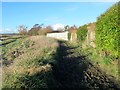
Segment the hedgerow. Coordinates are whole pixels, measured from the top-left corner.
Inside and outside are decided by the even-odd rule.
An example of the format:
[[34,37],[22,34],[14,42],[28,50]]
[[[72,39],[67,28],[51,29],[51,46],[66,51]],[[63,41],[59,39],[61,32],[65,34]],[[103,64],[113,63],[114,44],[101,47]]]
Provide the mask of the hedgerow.
[[117,3],[115,4],[105,12],[105,13],[98,17],[96,24],[96,42],[97,48],[99,48],[101,50],[106,52],[115,56],[118,56],[119,55],[118,52],[120,44],[119,41],[120,43],[120,27],[119,25],[120,21],[117,19],[119,19],[118,16],[118,5],[120,5],[120,2],[119,4]]
[[68,32],[68,40],[70,40],[71,36],[71,34],[72,33]]
[[88,32],[87,27],[87,25],[82,25],[84,26],[79,27],[77,31],[77,40],[80,41],[84,41],[87,35],[87,30]]

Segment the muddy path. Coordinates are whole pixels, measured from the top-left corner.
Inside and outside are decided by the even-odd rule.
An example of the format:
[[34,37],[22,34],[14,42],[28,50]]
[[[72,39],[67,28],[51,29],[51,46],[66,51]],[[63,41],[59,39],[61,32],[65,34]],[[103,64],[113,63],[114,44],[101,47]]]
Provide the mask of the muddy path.
[[91,64],[87,58],[85,57],[87,56],[82,55],[79,53],[75,52],[75,49],[79,47],[72,47],[66,44],[66,42],[59,41],[61,42],[59,42],[60,46],[58,49],[58,55],[56,57],[56,63],[57,64],[53,65],[53,71],[54,77],[60,84],[59,83],[59,88],[80,88],[80,90],[82,89],[95,90],[119,90],[118,86],[114,81],[114,80],[107,77],[108,76],[104,74],[104,73],[99,70],[99,68]]

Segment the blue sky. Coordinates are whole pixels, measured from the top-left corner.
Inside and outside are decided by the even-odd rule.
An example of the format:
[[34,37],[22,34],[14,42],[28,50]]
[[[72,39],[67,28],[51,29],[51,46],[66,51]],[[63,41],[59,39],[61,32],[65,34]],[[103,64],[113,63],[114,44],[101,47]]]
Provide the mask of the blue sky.
[[17,31],[16,27],[19,25],[25,25],[29,28],[30,28],[35,24],[42,24],[42,22],[45,25],[64,24],[62,25],[75,25],[79,26],[92,22],[96,21],[97,17],[101,15],[103,13],[111,6],[115,3],[111,2],[77,2],[73,3],[73,2],[37,2],[2,2],[2,33],[13,33],[17,32]]

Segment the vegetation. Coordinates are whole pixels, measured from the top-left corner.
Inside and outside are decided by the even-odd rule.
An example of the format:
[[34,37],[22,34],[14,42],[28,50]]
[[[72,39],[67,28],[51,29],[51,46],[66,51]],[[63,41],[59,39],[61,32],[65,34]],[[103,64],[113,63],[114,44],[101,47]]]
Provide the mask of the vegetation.
[[[2,54],[6,54],[8,51],[10,51],[12,48],[14,48],[20,44],[21,44],[22,40],[24,40],[24,39],[26,36],[25,37],[20,37],[20,36],[9,36],[9,38],[7,37],[8,39],[7,39],[1,42],[1,46],[0,49],[2,49]],[[11,39],[10,39],[11,38]]]
[[[55,82],[52,75],[51,67],[50,63],[54,62],[54,56],[53,56],[56,51],[58,44],[55,40],[51,39],[41,36],[34,36],[27,38],[18,43],[19,40],[13,43],[17,45],[13,47],[9,52],[9,49],[5,55],[4,53],[4,57],[8,60],[6,61],[10,60],[9,61],[13,60],[12,64],[7,65],[7,68],[5,65],[3,68],[4,72],[5,71],[3,75],[3,88],[46,88],[54,86],[51,84],[55,84]],[[9,48],[14,44],[10,43],[12,44],[9,44]],[[15,55],[17,55],[13,58],[11,57]],[[12,53],[15,52],[16,54]],[[56,84],[55,86],[57,86]]]
[[117,3],[114,5],[105,12],[105,13],[98,17],[96,24],[96,40],[97,48],[99,48],[99,50],[103,51],[108,55],[113,55],[117,57],[119,56],[117,55],[120,55],[120,53],[118,53],[118,51],[120,48],[119,49],[120,43],[119,44],[120,39],[119,41],[120,36],[119,38],[120,34],[120,30],[118,16],[118,12],[119,14],[118,9],[118,3]]
[[32,28],[28,31],[28,35],[47,35],[45,34],[49,33],[53,31],[51,26],[48,26],[44,28],[42,27],[43,23],[42,25],[36,24],[32,27],[34,28]]
[[33,26],[28,32],[29,35],[39,35],[39,33],[38,33],[40,29],[41,31],[42,25],[36,24],[34,25]]
[[84,41],[87,35],[87,25],[82,25],[84,26],[79,27],[77,31],[77,38],[79,42],[80,42]]
[[43,27],[43,24],[39,25],[40,24],[37,24],[33,25],[33,27],[29,30],[26,29],[28,28],[24,25],[19,25],[17,29],[18,29],[19,35],[28,35],[32,36],[37,35],[46,35],[48,33],[52,32],[53,30],[51,26],[49,26]]
[[[109,85],[113,85],[113,82],[109,81],[109,77],[104,76],[104,73],[103,73],[90,64],[91,60],[92,59],[94,60],[95,58],[90,58],[91,54],[91,52],[86,50],[81,49],[81,47],[76,46],[72,43],[67,42],[63,41],[59,41],[59,46],[57,41],[53,39],[44,37],[42,36],[32,36],[25,38],[18,44],[19,39],[13,43],[16,43],[17,45],[13,47],[10,51],[8,50],[4,55],[8,61],[14,61],[11,63],[3,66],[4,73],[3,74],[3,88],[30,88],[28,89],[35,88],[48,88],[46,89],[54,88],[67,87],[65,88],[71,87],[71,88],[76,86],[80,88],[84,87],[85,88],[101,88],[102,84],[102,88],[108,87],[109,89]],[[113,67],[113,69],[107,69],[109,70],[113,70],[113,73],[116,68]],[[100,84],[98,84],[102,82],[102,78],[104,81],[104,83]],[[12,44],[12,43],[8,44],[10,45],[9,48]],[[105,64],[109,65],[109,62]],[[117,86],[113,86],[113,88],[116,87]],[[96,58],[97,60],[100,57]],[[92,55],[96,57],[98,56]],[[16,54],[12,53],[15,52]],[[94,75],[94,77],[91,76]],[[78,78],[76,79],[73,78]]]
[[71,36],[71,34],[72,33],[68,32],[68,40],[70,40]]
[[[97,46],[98,47],[94,48],[89,47],[89,46],[84,49],[81,48],[80,50],[81,52],[82,53],[88,57],[89,59],[93,64],[98,66],[101,70],[107,74],[112,76],[116,78],[116,81],[120,76],[120,74],[118,69],[119,65],[118,61],[120,56],[119,51],[120,48],[118,47],[120,46],[119,43],[120,29],[118,19],[118,3],[117,3],[114,5],[105,12],[105,13],[98,17],[98,19],[96,23],[95,33],[96,35],[96,40],[95,42]],[[87,25],[84,25],[80,27],[79,28],[77,32],[78,44],[79,47],[81,44],[81,42],[85,40],[87,33]]]
[[80,50],[82,54],[87,56],[88,59],[89,57],[90,62],[94,65],[98,67],[99,67],[100,71],[101,70],[109,76],[113,76],[117,81],[120,76],[120,72],[119,74],[118,70],[119,72],[118,68],[119,64],[115,59],[114,57],[110,56],[104,57],[99,55],[98,52],[100,52],[96,49],[88,47],[89,48],[81,49],[80,47],[79,51]]
[[26,35],[27,33],[27,27],[24,25],[20,25],[16,28],[18,28],[18,31],[20,35]]
[[[52,28],[51,26],[43,27],[43,24],[39,25],[40,24],[36,24],[28,31],[27,32],[27,27],[20,25],[18,29],[20,36],[7,36],[1,37],[2,42],[0,42],[0,49],[2,49],[2,59],[0,63],[2,63],[4,72],[3,73],[3,88],[19,88],[23,89],[28,88],[28,89],[35,88],[45,88],[49,89],[54,88],[75,88],[75,87],[87,89],[98,89],[103,90],[107,88],[108,89],[118,89],[118,85],[120,88],[120,84],[117,82],[120,76],[120,73],[118,69],[119,64],[118,62],[120,55],[119,51],[120,47],[119,41],[120,35],[120,30],[118,18],[118,3],[114,5],[98,18],[97,22],[95,22],[96,28],[95,30],[96,34],[96,40],[95,42],[97,46],[96,48],[93,48],[88,45],[85,49],[81,48],[81,47],[85,40],[87,35],[87,26],[86,24],[78,28],[77,33],[77,35],[78,43],[74,43],[52,39],[44,36],[48,33],[52,32]],[[75,33],[75,31],[77,28],[76,26],[70,27],[67,24],[65,27],[65,31],[69,31],[68,35],[68,39],[69,41],[71,37],[71,33]],[[62,29],[57,29],[60,30]]]
[[[96,48],[87,47],[87,48],[79,50],[83,52],[83,54],[87,54],[86,55],[94,65],[96,65],[103,71],[107,74],[110,75],[114,76],[117,80],[120,75],[119,70],[118,71],[119,63],[118,64],[119,54],[120,56],[118,49],[119,51],[119,39],[120,29],[118,21],[118,3],[117,3],[110,8],[103,14],[99,17],[98,18],[97,22],[96,23],[96,27],[95,31],[96,36],[96,40],[95,42],[97,46]],[[84,28],[77,32],[78,38],[80,41],[84,40],[86,35],[86,30],[85,32],[86,25],[84,25]],[[83,34],[80,34],[81,33]]]
[[1,46],[4,45],[11,43],[15,41],[20,38],[22,38],[22,37],[18,35],[19,36],[2,36],[0,44]]
[[41,29],[43,30],[39,30],[38,33],[40,35],[46,35],[47,33],[51,33],[53,30],[51,26],[47,26],[47,27]]

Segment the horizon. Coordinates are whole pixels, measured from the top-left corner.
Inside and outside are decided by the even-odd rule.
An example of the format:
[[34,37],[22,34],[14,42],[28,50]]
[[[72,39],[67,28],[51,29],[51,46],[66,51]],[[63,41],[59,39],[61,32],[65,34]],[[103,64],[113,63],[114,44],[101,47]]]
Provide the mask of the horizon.
[[2,2],[2,29],[0,26],[2,33],[16,33],[18,32],[16,28],[16,27],[20,25],[24,25],[28,27],[28,29],[33,28],[31,27],[35,24],[44,24],[45,26],[49,25],[53,26],[57,24],[66,25],[70,25],[70,26],[74,25],[78,26],[82,26],[82,25],[94,22],[96,22],[97,18],[98,17],[113,5],[116,2],[73,2],[37,2]]

